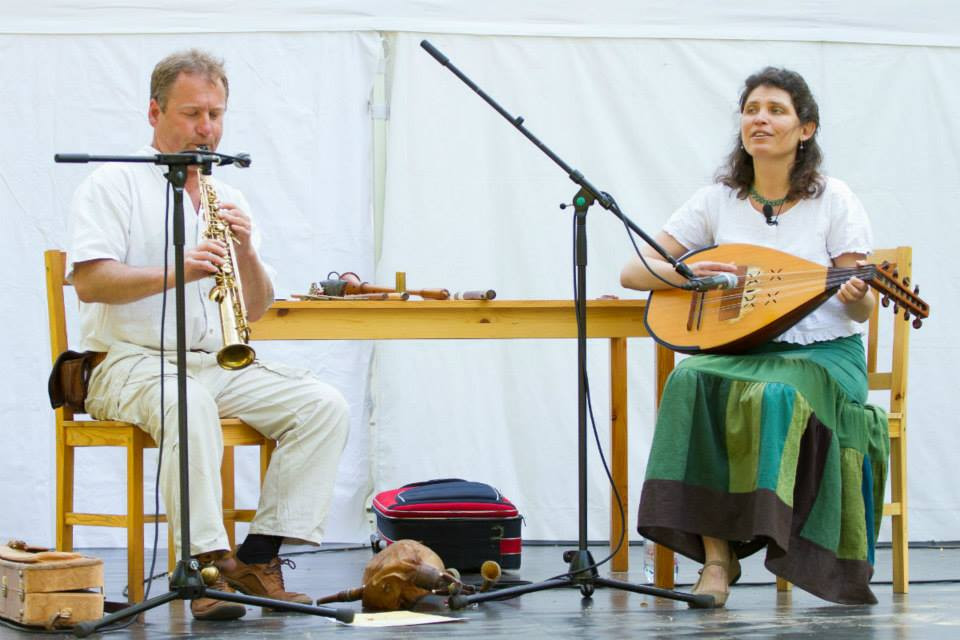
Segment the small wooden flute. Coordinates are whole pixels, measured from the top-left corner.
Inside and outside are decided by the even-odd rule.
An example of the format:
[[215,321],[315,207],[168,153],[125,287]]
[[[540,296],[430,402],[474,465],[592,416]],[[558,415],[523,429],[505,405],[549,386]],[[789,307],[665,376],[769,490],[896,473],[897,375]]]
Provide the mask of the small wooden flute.
[[457,292],[453,294],[452,298],[458,300],[493,300],[496,296],[496,292],[491,289],[487,290],[470,290],[461,292]]

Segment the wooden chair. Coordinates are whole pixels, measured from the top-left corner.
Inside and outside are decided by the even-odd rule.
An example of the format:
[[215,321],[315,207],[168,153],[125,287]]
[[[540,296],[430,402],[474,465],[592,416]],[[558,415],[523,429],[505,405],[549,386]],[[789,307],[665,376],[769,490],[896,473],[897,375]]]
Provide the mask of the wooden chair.
[[[142,600],[144,591],[144,523],[166,522],[166,515],[144,514],[143,481],[143,450],[157,446],[149,435],[133,424],[119,421],[92,420],[85,416],[79,417],[70,409],[63,407],[55,411],[56,439],[56,549],[70,552],[73,548],[73,527],[78,526],[118,527],[127,529],[128,563],[128,597],[131,602]],[[75,476],[74,457],[76,447],[122,447],[126,450],[126,514],[74,513]],[[235,545],[235,523],[252,521],[256,510],[235,508],[234,467],[234,447],[247,445],[260,447],[260,473],[262,482],[276,442],[265,437],[238,419],[222,419],[224,449],[221,473],[223,489],[223,518],[231,545]],[[58,250],[44,251],[52,359],[68,348],[64,299],[65,275],[65,254]],[[172,567],[177,550],[170,544],[170,562]]]
[[[910,325],[900,317],[880,309],[881,304],[876,304],[868,324],[867,353],[868,384],[870,390],[889,391],[888,412],[890,443],[890,459],[889,470],[891,501],[883,505],[883,515],[892,517],[892,549],[893,573],[892,584],[894,593],[907,593],[909,588],[906,442],[906,404]],[[870,257],[872,263],[894,262],[901,278],[912,278],[912,247],[902,247],[876,250]],[[884,312],[893,322],[890,371],[878,371],[879,321]],[[658,545],[655,557],[655,585],[673,589],[673,551]],[[788,581],[777,578],[777,591],[787,591],[792,587]],[[671,362],[658,368],[665,369],[673,367]]]

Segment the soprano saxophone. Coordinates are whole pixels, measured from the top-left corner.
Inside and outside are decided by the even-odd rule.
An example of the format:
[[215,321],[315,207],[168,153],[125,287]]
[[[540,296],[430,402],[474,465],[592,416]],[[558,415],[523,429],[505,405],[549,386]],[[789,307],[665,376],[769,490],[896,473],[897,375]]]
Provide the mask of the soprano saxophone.
[[250,327],[247,321],[247,314],[243,298],[242,286],[234,248],[235,238],[229,225],[219,214],[219,201],[215,190],[209,178],[199,171],[199,184],[202,215],[205,226],[204,237],[222,242],[227,247],[227,254],[222,265],[214,275],[215,283],[209,294],[210,299],[218,304],[224,345],[217,353],[217,362],[222,368],[232,370],[242,369],[252,363],[256,356],[254,349],[249,346]]

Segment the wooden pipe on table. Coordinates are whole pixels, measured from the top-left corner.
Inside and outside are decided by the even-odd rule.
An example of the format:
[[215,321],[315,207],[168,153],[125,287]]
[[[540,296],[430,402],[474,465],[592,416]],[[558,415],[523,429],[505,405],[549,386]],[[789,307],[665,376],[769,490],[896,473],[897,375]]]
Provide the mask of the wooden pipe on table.
[[[362,282],[356,274],[351,272],[340,274],[339,280],[344,281],[343,289],[344,293],[349,294],[380,293],[397,293],[397,290],[394,288]],[[405,293],[419,296],[425,299],[445,300],[450,298],[450,290],[439,288],[431,289],[407,289]]]
[[[347,294],[384,293],[397,293],[396,289],[384,286],[376,285],[372,285],[368,283],[353,284],[348,282],[343,289]],[[445,300],[450,298],[450,292],[446,289],[408,289],[403,292],[412,295],[419,296],[425,299]]]
[[302,300],[344,300],[348,301],[361,300],[393,300],[404,301],[409,299],[409,294],[405,292],[399,293],[372,293],[358,294],[336,295],[316,294],[291,294],[291,297]]

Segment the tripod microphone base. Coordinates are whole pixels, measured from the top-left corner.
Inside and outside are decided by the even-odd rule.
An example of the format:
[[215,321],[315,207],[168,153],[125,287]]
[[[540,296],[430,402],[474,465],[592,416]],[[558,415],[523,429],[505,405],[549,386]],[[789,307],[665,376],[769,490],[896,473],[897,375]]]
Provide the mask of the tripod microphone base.
[[529,593],[556,588],[577,587],[584,598],[590,598],[597,587],[608,587],[648,595],[686,602],[693,608],[714,608],[714,596],[681,592],[644,585],[636,585],[628,582],[600,577],[589,550],[565,551],[562,558],[569,563],[569,573],[563,576],[532,584],[468,595],[455,595],[448,599],[448,606],[454,610],[462,609],[469,605],[494,600],[505,600]]
[[289,611],[332,618],[344,623],[353,623],[355,612],[351,609],[346,609],[309,605],[247,595],[234,592],[225,592],[208,589],[203,586],[190,585],[166,593],[122,609],[98,620],[79,623],[73,627],[72,632],[77,637],[86,637],[100,629],[120,620],[126,619],[174,600],[189,600],[204,597],[285,611]]

